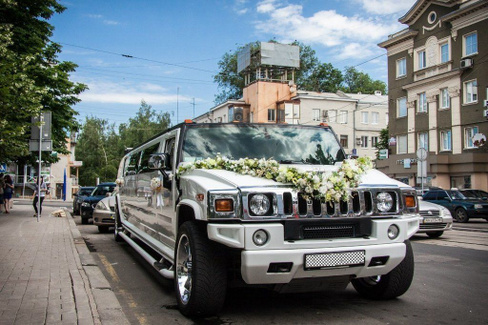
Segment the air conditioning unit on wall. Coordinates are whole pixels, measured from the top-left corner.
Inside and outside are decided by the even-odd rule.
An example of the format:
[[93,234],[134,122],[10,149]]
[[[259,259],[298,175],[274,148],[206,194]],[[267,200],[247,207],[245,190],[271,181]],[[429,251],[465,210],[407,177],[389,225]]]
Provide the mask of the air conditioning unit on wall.
[[460,69],[466,69],[472,67],[474,62],[473,59],[469,58],[465,59],[462,59],[460,62]]

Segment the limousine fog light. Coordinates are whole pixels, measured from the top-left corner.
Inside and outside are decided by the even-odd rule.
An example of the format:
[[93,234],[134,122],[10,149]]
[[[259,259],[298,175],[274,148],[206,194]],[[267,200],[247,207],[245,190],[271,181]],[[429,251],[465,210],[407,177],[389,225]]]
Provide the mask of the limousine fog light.
[[391,195],[389,193],[385,192],[381,192],[379,193],[378,193],[376,198],[377,200],[377,209],[381,212],[389,212],[393,205],[393,199]]
[[254,244],[258,246],[262,246],[268,242],[268,237],[269,239],[268,233],[264,230],[260,229],[256,231],[255,231],[253,235],[253,240]]
[[216,199],[215,202],[215,211],[218,212],[230,212],[234,211],[233,202],[233,200],[231,199]]
[[269,199],[266,195],[262,194],[254,194],[250,200],[249,205],[251,212],[256,215],[259,216],[265,215],[269,210],[271,205],[271,203]]
[[397,225],[393,224],[389,226],[388,231],[388,238],[392,240],[396,239],[399,235],[400,231]]

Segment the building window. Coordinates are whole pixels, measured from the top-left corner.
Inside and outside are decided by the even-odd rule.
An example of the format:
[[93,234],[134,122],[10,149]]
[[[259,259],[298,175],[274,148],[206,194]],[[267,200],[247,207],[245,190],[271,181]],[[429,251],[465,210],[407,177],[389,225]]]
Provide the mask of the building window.
[[444,130],[440,132],[440,138],[441,144],[440,142],[441,147],[441,151],[451,151],[452,149],[452,143],[451,134],[451,130]]
[[463,38],[464,52],[464,56],[475,54],[478,52],[477,39],[477,31],[472,33],[464,36]]
[[405,76],[406,76],[406,58],[402,58],[396,61],[396,77],[399,78]]
[[473,143],[473,136],[478,133],[478,127],[467,127],[469,128],[465,128],[464,135],[465,135],[465,139],[464,144],[465,142],[465,148],[469,149],[476,148]]
[[343,148],[348,148],[348,136],[346,135],[340,135],[340,143]]
[[361,136],[361,141],[360,146],[363,148],[367,148],[368,146],[368,136]]
[[442,109],[446,109],[450,108],[450,99],[449,95],[448,88],[444,88],[440,90],[440,108]]
[[407,108],[406,97],[402,97],[397,100],[397,116],[398,118],[407,116]]
[[449,42],[448,44],[447,42],[440,45],[440,55],[441,63],[444,63],[449,61]]
[[274,121],[276,120],[275,109],[268,109],[268,121]]
[[313,109],[313,121],[320,121],[321,116],[320,115],[320,109]]
[[335,123],[336,121],[337,114],[337,110],[329,110],[329,122],[331,122]]
[[421,69],[426,68],[426,51],[424,50],[417,52],[418,56],[418,69]]
[[340,111],[340,123],[345,124],[347,124],[348,116],[348,112],[346,111]]
[[378,144],[379,140],[379,137],[377,136],[372,136],[371,139],[371,146],[374,148],[376,148]]
[[379,113],[377,112],[372,112],[371,115],[371,124],[378,124],[379,122]]
[[428,144],[428,133],[426,132],[421,132],[423,133],[419,133],[418,138],[418,148],[423,148],[427,150],[427,152],[429,147]]
[[465,86],[463,87],[464,93],[464,102],[465,104],[474,103],[478,101],[478,99],[477,80],[470,80],[472,81],[468,81],[463,84]]
[[424,92],[419,94],[418,105],[417,111],[420,113],[424,113],[427,112],[427,102],[426,93]]
[[407,153],[407,135],[400,135],[402,136],[397,136],[397,154],[403,154]]
[[361,112],[361,123],[364,124],[368,124],[368,112]]

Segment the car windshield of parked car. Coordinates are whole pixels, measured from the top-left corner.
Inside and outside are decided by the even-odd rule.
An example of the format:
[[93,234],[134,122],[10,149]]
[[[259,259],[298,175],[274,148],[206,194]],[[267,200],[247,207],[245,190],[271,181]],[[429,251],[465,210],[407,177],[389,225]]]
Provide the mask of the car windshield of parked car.
[[257,158],[274,159],[283,164],[297,164],[330,165],[344,160],[344,153],[334,135],[330,129],[317,127],[312,128],[296,126],[290,127],[274,125],[248,125],[238,124],[222,125],[216,124],[212,125],[195,126],[188,129],[184,140],[182,161],[187,162],[214,157],[219,154],[230,159],[251,158]]
[[79,195],[83,196],[90,195],[90,194],[93,190],[92,188],[90,189],[81,189]]
[[97,186],[93,191],[91,194],[91,196],[104,196],[108,193],[112,193],[114,190],[115,186],[107,185],[103,186]]
[[452,199],[457,200],[463,200],[467,199],[466,196],[465,196],[459,191],[453,191],[453,190],[449,192],[450,195]]

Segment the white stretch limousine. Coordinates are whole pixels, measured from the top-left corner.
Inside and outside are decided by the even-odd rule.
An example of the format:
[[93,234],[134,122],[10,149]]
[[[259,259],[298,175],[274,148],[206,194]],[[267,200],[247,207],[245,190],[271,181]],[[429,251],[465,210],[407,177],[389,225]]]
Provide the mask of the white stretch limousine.
[[121,162],[118,173],[115,213],[115,239],[126,241],[166,278],[174,279],[179,310],[188,317],[215,315],[222,308],[228,288],[243,285],[266,286],[280,292],[317,291],[346,286],[350,281],[361,295],[374,299],[390,299],[404,294],[410,286],[414,271],[414,260],[409,238],[418,231],[419,223],[417,195],[413,189],[371,168],[369,159],[347,160],[334,132],[327,126],[310,126],[267,124],[205,124],[183,123],[160,134],[128,152]]

